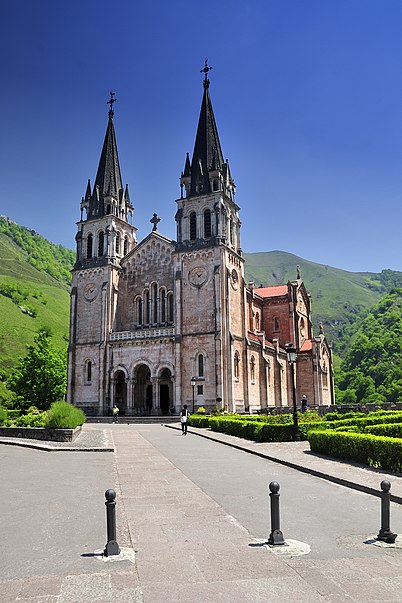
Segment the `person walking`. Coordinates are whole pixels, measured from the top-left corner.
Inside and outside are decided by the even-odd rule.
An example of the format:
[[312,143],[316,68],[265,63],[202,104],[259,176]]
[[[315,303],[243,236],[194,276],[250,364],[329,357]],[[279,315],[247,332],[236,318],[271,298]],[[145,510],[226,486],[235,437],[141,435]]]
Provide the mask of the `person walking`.
[[181,425],[182,431],[182,435],[187,435],[188,423],[189,412],[187,408],[187,405],[184,405],[182,410],[180,414]]
[[112,410],[113,418],[113,423],[117,423],[118,421],[119,408],[115,405],[114,405]]

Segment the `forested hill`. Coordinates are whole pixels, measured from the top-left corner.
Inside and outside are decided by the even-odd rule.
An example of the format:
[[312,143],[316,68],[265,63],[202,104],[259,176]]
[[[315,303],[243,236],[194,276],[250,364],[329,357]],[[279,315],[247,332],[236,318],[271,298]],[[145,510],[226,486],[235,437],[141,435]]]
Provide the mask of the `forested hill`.
[[267,286],[280,284],[296,278],[296,265],[300,266],[302,278],[307,290],[311,292],[313,322],[315,333],[318,333],[318,326],[321,321],[324,326],[325,333],[332,344],[335,352],[341,356],[346,352],[350,339],[350,325],[362,319],[366,312],[378,302],[380,298],[394,287],[402,287],[402,272],[397,272],[386,269],[380,273],[358,272],[350,272],[305,260],[302,258],[283,251],[272,251],[268,252],[245,254],[246,266],[246,280],[255,282],[256,286],[262,285]]
[[346,403],[377,402],[385,401],[390,402],[402,401],[402,288],[395,288],[380,301],[368,314],[361,323],[353,337],[352,343],[336,375],[337,401]]
[[66,352],[68,341],[70,272],[75,258],[75,253],[59,245],[52,244],[36,232],[21,226],[4,217],[0,217],[0,381],[8,375],[17,358],[26,353],[26,345],[32,343],[35,335],[39,329],[44,328],[52,333],[55,347]]

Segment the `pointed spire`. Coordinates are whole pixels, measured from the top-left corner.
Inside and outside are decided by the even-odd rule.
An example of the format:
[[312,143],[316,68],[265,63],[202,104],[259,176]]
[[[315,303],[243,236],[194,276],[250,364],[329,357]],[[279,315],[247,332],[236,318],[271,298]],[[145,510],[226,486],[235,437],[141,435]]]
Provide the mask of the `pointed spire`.
[[92,194],[91,191],[90,179],[88,179],[87,187],[86,190],[84,199],[89,202]]
[[130,197],[129,193],[128,184],[126,184],[125,192],[124,194],[126,203],[129,205],[130,205]]
[[[99,217],[103,215],[105,210],[103,202],[106,195],[112,196],[118,199],[123,192],[123,187],[117,148],[116,138],[113,120],[114,114],[113,105],[116,101],[114,92],[110,92],[110,100],[106,103],[110,105],[108,116],[108,123],[93,190],[90,215]],[[98,195],[94,194],[98,189]]]
[[182,175],[185,177],[189,177],[191,172],[191,168],[189,156],[189,154],[187,151],[186,157],[184,171]]
[[209,92],[209,83],[208,73],[212,68],[208,66],[206,59],[205,66],[201,71],[206,75],[203,82],[204,90],[193,154],[191,165],[191,177],[190,196],[201,194],[206,194],[211,192],[211,185],[209,176],[209,172],[212,168],[213,162],[218,166],[224,163],[223,156]]

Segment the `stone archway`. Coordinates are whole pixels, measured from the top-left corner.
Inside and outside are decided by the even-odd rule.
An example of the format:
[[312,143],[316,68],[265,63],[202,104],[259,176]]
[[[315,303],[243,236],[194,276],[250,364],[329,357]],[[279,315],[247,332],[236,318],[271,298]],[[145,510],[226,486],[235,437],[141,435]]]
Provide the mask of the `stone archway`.
[[159,395],[160,411],[162,415],[168,415],[172,406],[172,390],[173,392],[172,383],[172,376],[171,372],[167,367],[161,370],[159,377]]
[[114,403],[119,409],[119,413],[123,415],[126,414],[127,408],[127,388],[126,377],[125,373],[121,370],[120,370],[115,373],[114,378]]
[[152,410],[152,390],[151,373],[149,368],[146,364],[141,364],[136,368],[135,373],[134,405],[134,412],[137,414],[151,414]]

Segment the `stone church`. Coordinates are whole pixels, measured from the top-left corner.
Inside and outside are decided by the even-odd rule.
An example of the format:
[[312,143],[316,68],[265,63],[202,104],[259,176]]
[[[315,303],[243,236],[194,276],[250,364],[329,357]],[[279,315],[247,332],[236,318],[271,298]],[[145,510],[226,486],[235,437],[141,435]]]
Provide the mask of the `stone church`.
[[228,411],[253,412],[269,407],[293,406],[293,386],[285,346],[290,343],[296,348],[295,381],[298,400],[305,394],[312,405],[328,405],[334,402],[331,351],[323,333],[313,337],[309,296],[297,269],[294,280],[279,286],[258,287],[245,282],[243,253],[241,247],[239,208],[235,199],[235,184],[228,161],[224,159],[209,93],[208,65],[204,67],[203,96],[192,157],[187,156],[180,180],[181,196],[176,201],[176,241],[164,236],[158,229],[159,218],[155,213],[151,219],[152,231],[138,243],[128,186],[122,183],[114,125],[114,93],[111,94],[107,128],[96,177],[92,187],[89,180],[81,205],[76,240],[77,255],[72,274],[68,383],[68,400],[90,415],[107,415],[114,403],[125,415],[175,413],[186,402],[191,410],[202,406],[210,410],[221,408]]

